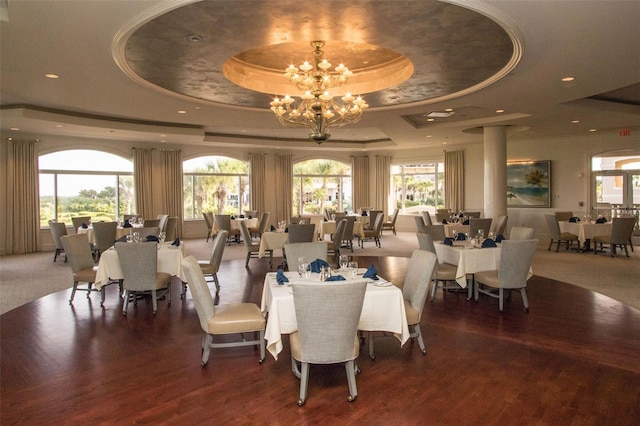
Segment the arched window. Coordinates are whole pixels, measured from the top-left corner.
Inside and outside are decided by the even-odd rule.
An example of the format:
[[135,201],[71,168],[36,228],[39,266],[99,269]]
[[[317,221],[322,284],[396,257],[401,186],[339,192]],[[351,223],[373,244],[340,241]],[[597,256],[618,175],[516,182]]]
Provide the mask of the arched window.
[[395,202],[395,207],[400,209],[401,213],[406,214],[418,213],[421,211],[428,211],[432,214],[436,214],[436,209],[444,207],[444,163],[436,163],[412,164],[406,164],[392,165],[391,169],[392,179],[392,192]]
[[66,150],[39,156],[39,177],[40,221],[41,227],[47,227],[49,219],[71,223],[71,217],[82,216],[91,216],[93,221],[103,220],[118,221],[125,214],[136,213],[133,179],[133,164],[131,160],[100,151],[90,150]]
[[203,156],[184,161],[183,168],[184,182],[183,186],[184,202],[184,219],[202,219],[202,212],[212,212],[216,214],[225,214],[238,215],[250,208],[249,177],[249,166],[248,162],[221,156]]
[[350,165],[335,161],[322,159],[297,162],[293,168],[293,215],[314,214],[323,214],[325,207],[339,211],[353,211],[352,200],[351,169]]

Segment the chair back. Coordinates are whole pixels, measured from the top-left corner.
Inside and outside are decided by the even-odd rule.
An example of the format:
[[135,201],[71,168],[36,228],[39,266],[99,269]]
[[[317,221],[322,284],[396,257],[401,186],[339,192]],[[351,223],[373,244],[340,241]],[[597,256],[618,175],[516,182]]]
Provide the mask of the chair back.
[[315,226],[314,224],[288,224],[288,243],[307,242],[311,242],[314,240]]
[[95,249],[100,253],[108,249],[114,245],[116,237],[116,230],[118,223],[116,222],[97,222],[93,224],[95,243],[94,249]]
[[73,217],[71,218],[75,233],[76,231],[77,233],[77,229],[81,227],[83,224],[87,226],[91,224],[91,216],[76,216],[78,217]]
[[408,268],[402,291],[405,300],[407,300],[413,309],[417,311],[419,315],[418,321],[419,323],[427,295],[429,286],[436,268],[437,258],[436,254],[425,250],[414,250]]
[[214,241],[211,257],[209,262],[214,273],[217,273],[222,259],[228,235],[227,231],[223,231],[225,230],[219,232],[217,237]]
[[130,243],[122,242],[117,242],[115,246],[122,271],[124,280],[123,284],[124,290],[139,291],[156,290],[157,262],[157,243],[153,242]]
[[629,244],[629,242],[632,237],[633,231],[637,218],[634,216],[629,216],[627,217],[617,217],[612,220],[611,237],[611,244]]
[[423,233],[429,234],[432,238],[433,241],[443,241],[445,238],[445,232],[444,225],[440,225],[436,224],[436,225],[429,226],[425,226],[425,232]]
[[342,237],[341,235],[341,240],[344,241],[349,241],[353,240],[353,232],[354,224],[356,220],[356,216],[347,216],[341,219],[347,221]]
[[158,225],[160,229],[161,232],[166,232],[165,230],[169,215],[165,214],[159,214],[157,217],[158,221],[159,219],[159,223]]
[[124,214],[123,217],[123,221],[128,223],[131,219],[135,219],[137,220],[139,216],[138,214]]
[[509,238],[511,240],[528,240],[533,239],[535,230],[529,227],[512,227]]
[[244,213],[246,218],[257,218],[258,216],[258,210],[245,210]]
[[495,233],[497,235],[504,235],[504,231],[505,232],[508,219],[508,216],[504,215],[499,215],[497,219],[492,222],[491,231]]
[[138,232],[140,236],[141,241],[145,239],[146,237],[151,235],[156,237],[159,235],[160,229],[160,228],[156,226],[157,227],[150,227],[132,228],[132,233],[134,232]]
[[419,245],[419,249],[422,250],[428,251],[434,253],[436,253],[434,244],[431,235],[427,234],[422,234],[418,233],[417,236],[418,241]]
[[321,259],[327,262],[328,256],[328,242],[304,242],[302,243],[288,243],[284,245],[284,251],[287,257],[287,264],[290,271],[297,271],[299,264],[298,259],[303,256],[309,264],[310,263],[317,259]]
[[321,285],[302,283],[294,283],[292,287],[301,353],[301,362],[321,364],[345,362],[357,358],[357,351],[353,350],[357,337],[357,329],[361,314],[366,288],[366,281],[350,282],[326,282]]
[[471,211],[465,211],[464,210],[463,215],[469,218],[480,218],[481,214],[481,212]]
[[263,212],[261,215],[258,228],[259,229],[259,233],[261,234],[265,232],[268,225],[270,214],[269,212]]
[[203,212],[203,217],[205,221],[207,228],[208,231],[210,232],[213,226],[214,220],[214,218],[213,213],[209,212]]
[[501,244],[501,256],[498,274],[501,288],[522,288],[527,286],[527,276],[533,260],[537,246],[538,240],[532,239],[530,240],[504,240]]
[[339,221],[336,228],[335,234],[333,235],[333,239],[330,244],[330,250],[335,252],[339,250],[345,237],[345,232],[347,225],[347,220],[346,218]]
[[176,217],[169,217],[167,220],[166,224],[165,229],[166,240],[175,240],[176,237],[177,239],[177,230],[178,218]]
[[573,212],[571,211],[563,211],[559,212],[555,212],[556,219],[559,221],[567,221],[573,217]]
[[54,222],[50,221],[49,224],[50,230],[57,250],[58,249],[64,249],[61,242],[61,237],[67,235],[66,223],[60,222]]
[[422,218],[424,222],[424,225],[430,226],[433,225],[432,219],[430,213],[427,211],[422,211],[421,214]]
[[144,219],[143,224],[144,227],[156,227],[160,228],[160,219]]
[[91,251],[87,235],[85,234],[73,234],[69,235],[63,236],[60,239],[68,261],[71,266],[73,272],[76,273],[84,269],[93,268],[94,264],[94,260]]
[[324,217],[326,221],[332,220],[332,214],[335,214],[335,210],[333,209],[325,208],[324,211]]
[[336,211],[335,214],[335,218],[337,222],[339,220],[346,217],[347,215],[348,214],[344,211]]
[[483,231],[484,238],[488,237],[491,228],[492,220],[491,218],[481,218],[483,219],[472,217],[469,219],[470,233],[471,238],[476,237],[479,229],[482,229]]
[[[556,216],[551,214],[545,214],[545,219],[550,235],[551,239],[556,240],[560,240],[561,231],[560,230],[558,220]],[[512,231],[513,233],[513,228]]]
[[[246,221],[239,221],[238,224],[239,224],[240,232],[242,239],[246,249],[250,251],[255,247],[260,247],[258,246],[253,244],[252,238],[247,226]],[[228,232],[224,235],[228,236]],[[222,241],[226,242],[226,238]]]
[[[208,333],[208,321],[215,316],[215,309],[213,299],[201,269],[196,259],[192,255],[183,259],[182,264],[183,271],[190,289],[202,330]],[[224,247],[224,240],[222,240]]]
[[380,227],[384,221],[384,216],[383,211],[379,210],[371,210],[369,214],[370,218],[369,220],[369,224],[368,228],[372,230],[376,230],[376,223],[378,216],[382,215],[383,216],[381,220]]
[[436,209],[436,222],[438,223],[442,223],[444,219],[445,220],[449,220],[451,215],[449,209]]
[[392,225],[395,225],[397,218],[399,214],[400,209],[396,208],[393,213],[390,221]]
[[413,217],[416,225],[417,231],[419,233],[425,233],[427,232],[426,227],[424,220],[422,216],[417,215]]
[[230,234],[231,230],[231,220],[230,215],[215,214],[215,223],[217,224],[218,230],[225,230],[229,232]]

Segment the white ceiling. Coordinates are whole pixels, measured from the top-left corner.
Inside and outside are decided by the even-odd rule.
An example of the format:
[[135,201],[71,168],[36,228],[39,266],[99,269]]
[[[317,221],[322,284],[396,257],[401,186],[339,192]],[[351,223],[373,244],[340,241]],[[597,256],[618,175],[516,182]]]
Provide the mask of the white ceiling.
[[[166,1],[8,0],[1,9],[1,123],[4,136],[60,134],[107,139],[193,144],[232,145],[318,149],[314,143],[307,141],[305,129],[283,129],[266,105],[262,108],[240,107],[175,94],[130,78],[116,63],[126,33],[161,14],[192,1]],[[327,146],[337,149],[392,150],[455,143],[473,143],[483,140],[480,133],[472,130],[487,125],[508,125],[512,129],[510,140],[543,138],[589,134],[589,129],[617,133],[622,129],[640,130],[640,1],[484,1],[462,0],[447,2],[470,8],[496,21],[521,43],[522,55],[512,71],[486,87],[453,96],[369,109],[359,123],[333,131]],[[214,13],[200,18],[199,26],[209,18],[212,26],[231,34],[225,41],[225,50],[239,52],[256,47],[250,31],[234,22],[234,28],[226,27]],[[359,1],[358,25],[379,23],[383,11],[421,2],[384,1]],[[414,126],[405,118],[453,107],[454,116]],[[405,19],[404,33],[420,38],[428,17],[414,14]],[[236,7],[235,18],[265,2],[219,0],[225,8]],[[268,3],[273,12],[263,20],[272,23],[287,15],[283,8],[292,2],[274,1]],[[375,27],[376,43],[384,47],[385,33],[398,32],[398,24]],[[417,65],[425,62],[418,49],[407,47],[408,57]],[[475,45],[468,37],[460,37],[460,49]],[[308,21],[322,20],[314,17],[315,4],[309,4]],[[464,28],[456,28],[451,44],[457,41],[456,33],[465,34]],[[61,75],[54,80],[43,77],[47,72]],[[561,77],[575,76],[575,82],[563,83]],[[475,34],[481,47],[483,33]],[[322,37],[308,37],[330,39],[325,28]],[[290,21],[292,28],[303,23]]]

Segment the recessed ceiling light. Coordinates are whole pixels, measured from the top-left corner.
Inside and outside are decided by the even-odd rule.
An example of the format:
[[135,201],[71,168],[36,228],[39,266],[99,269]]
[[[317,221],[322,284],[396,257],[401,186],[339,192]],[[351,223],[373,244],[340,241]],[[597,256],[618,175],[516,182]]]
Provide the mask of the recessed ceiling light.
[[595,132],[598,130],[594,128],[591,129],[589,129],[589,132]]
[[432,135],[426,135],[426,138],[432,138]]
[[447,108],[443,111],[450,112],[454,111],[453,110],[452,108]]
[[188,112],[185,110],[178,110],[177,113],[181,114],[185,114]]
[[19,131],[20,129],[16,127],[11,127],[10,130],[15,131]]
[[449,117],[454,114],[453,112],[449,111],[434,111],[424,114],[425,117],[446,118]]
[[166,134],[160,134],[161,139],[162,138],[165,138],[166,136]]
[[574,124],[580,123],[580,120],[572,120],[571,123]]
[[443,146],[444,145],[448,144],[448,142],[442,142]]
[[61,128],[65,127],[61,124],[57,124],[56,126],[55,124],[55,128]]
[[59,77],[59,75],[52,73],[48,73],[44,75],[46,76],[45,77],[49,78],[50,79],[58,79]]
[[571,76],[566,76],[561,79],[561,81],[566,82],[570,82],[575,80],[575,77]]
[[190,34],[185,36],[185,40],[192,43],[201,43],[204,39],[204,37],[200,35],[194,34]]
[[506,111],[503,109],[498,109],[494,112],[499,113],[503,113]]
[[433,118],[429,118],[425,121],[430,122],[432,122],[436,120]]

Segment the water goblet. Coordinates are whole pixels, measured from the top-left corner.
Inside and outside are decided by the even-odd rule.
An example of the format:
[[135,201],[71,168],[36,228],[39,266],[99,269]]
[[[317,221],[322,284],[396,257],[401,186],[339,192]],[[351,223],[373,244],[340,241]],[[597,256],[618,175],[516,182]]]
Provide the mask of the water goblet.
[[159,241],[159,245],[160,245],[164,244],[166,237],[166,233],[164,232],[160,232],[158,236]]
[[138,218],[138,223],[139,225],[143,225],[144,223],[144,219],[141,217]]
[[464,234],[466,238],[466,241],[470,241],[470,232],[465,232]]
[[133,235],[133,242],[136,243],[140,242],[140,233],[138,232],[134,232]]
[[339,257],[339,261],[340,269],[344,269],[348,267],[349,261],[349,257],[345,255],[340,255]]
[[477,230],[477,236],[479,240],[482,240],[484,237],[484,228],[483,230],[482,228]]
[[133,241],[133,236],[131,234],[127,234],[126,237],[126,242],[128,243],[132,243]]
[[457,240],[458,235],[458,231],[454,229],[452,232],[454,240]]
[[354,261],[352,261],[348,263],[348,265],[350,276],[351,279],[355,279],[357,277],[358,273],[358,262]]

